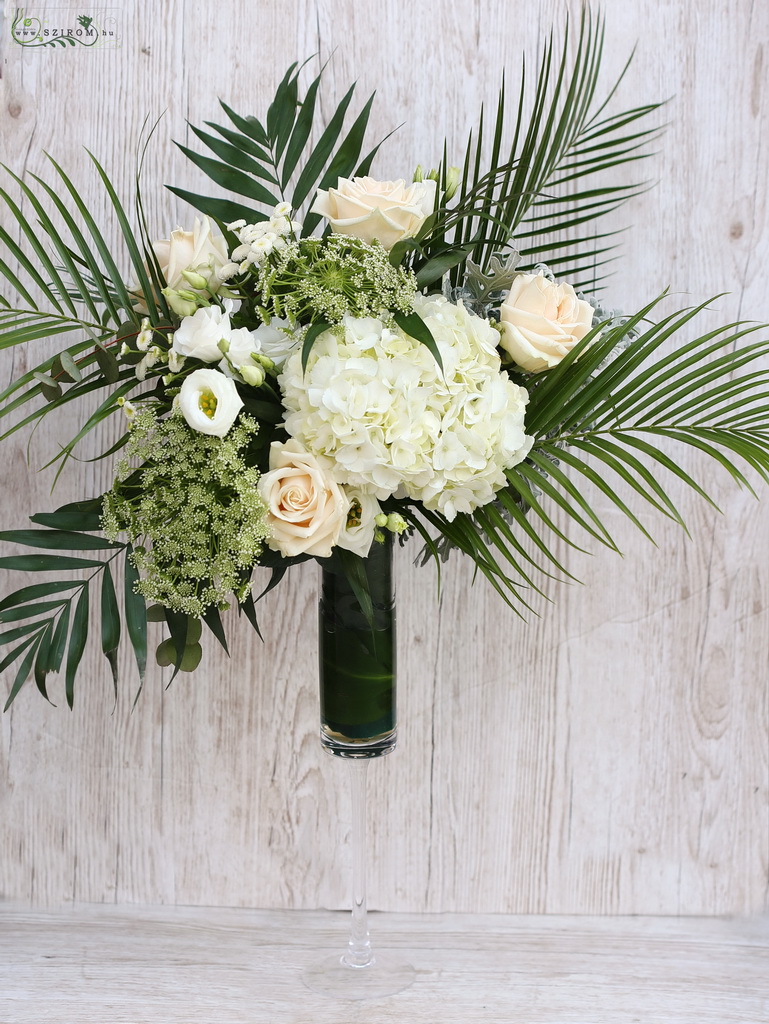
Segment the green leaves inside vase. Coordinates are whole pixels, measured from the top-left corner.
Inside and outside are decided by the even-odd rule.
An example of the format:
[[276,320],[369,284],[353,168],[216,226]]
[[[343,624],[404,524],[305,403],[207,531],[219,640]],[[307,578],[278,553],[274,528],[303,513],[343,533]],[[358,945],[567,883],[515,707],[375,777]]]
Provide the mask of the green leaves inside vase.
[[331,753],[348,757],[373,757],[388,753],[395,746],[396,724],[396,677],[395,608],[392,572],[392,536],[387,534],[384,543],[373,543],[369,556],[360,562],[367,582],[373,608],[373,621],[366,616],[345,570],[345,565],[338,555],[323,561],[319,607],[319,647],[321,742]]

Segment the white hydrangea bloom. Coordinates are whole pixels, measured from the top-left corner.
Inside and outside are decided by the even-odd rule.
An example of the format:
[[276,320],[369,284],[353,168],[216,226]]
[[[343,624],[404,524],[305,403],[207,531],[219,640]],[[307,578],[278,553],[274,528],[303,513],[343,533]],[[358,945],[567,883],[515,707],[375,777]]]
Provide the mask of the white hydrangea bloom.
[[375,318],[344,318],[342,338],[329,330],[316,339],[304,374],[299,350],[290,356],[279,380],[284,393],[286,430],[318,458],[340,484],[364,488],[381,501],[393,495],[413,497],[451,520],[491,501],[506,482],[504,470],[525,459],[533,440],[524,433],[524,416],[529,394],[502,373],[497,348],[500,336],[488,322],[441,296],[416,296],[414,307],[430,328],[443,360],[444,374],[427,348],[398,329],[391,329]]

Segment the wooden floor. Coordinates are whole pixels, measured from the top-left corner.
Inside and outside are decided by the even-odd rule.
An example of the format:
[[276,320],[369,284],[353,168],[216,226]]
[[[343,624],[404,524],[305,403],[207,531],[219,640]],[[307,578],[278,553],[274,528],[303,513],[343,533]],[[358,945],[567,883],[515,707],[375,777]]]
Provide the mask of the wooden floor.
[[371,930],[379,949],[395,951],[409,959],[416,969],[414,985],[399,994],[372,1001],[342,1001],[311,993],[302,982],[303,971],[325,954],[341,948],[346,939],[346,915],[329,912],[267,912],[226,909],[83,906],[48,914],[7,905],[0,909],[0,1024],[339,1024],[490,1024],[766,1024],[769,1020],[769,919],[588,918],[449,915],[371,915]]

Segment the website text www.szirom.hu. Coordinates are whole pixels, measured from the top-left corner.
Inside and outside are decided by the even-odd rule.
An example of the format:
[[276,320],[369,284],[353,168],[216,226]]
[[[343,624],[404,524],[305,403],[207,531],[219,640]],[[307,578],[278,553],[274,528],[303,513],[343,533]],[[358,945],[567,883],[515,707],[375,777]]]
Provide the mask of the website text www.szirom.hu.
[[24,47],[49,47],[57,44],[75,46],[79,44],[87,48],[120,45],[115,9],[100,9],[87,16],[71,9],[51,8],[34,11],[18,7],[12,25],[12,36],[15,42]]

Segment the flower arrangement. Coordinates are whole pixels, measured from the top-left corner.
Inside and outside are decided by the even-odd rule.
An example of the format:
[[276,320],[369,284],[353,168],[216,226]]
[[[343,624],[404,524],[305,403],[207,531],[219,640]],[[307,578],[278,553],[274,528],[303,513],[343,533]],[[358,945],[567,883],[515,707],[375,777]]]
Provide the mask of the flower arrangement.
[[[599,543],[616,546],[589,497],[594,488],[643,529],[621,490],[684,525],[660,478],[665,470],[704,493],[669,454],[668,441],[694,445],[747,484],[737,460],[768,478],[767,372],[758,368],[769,344],[745,339],[756,327],[739,324],[678,341],[702,306],[650,319],[659,298],[632,315],[619,315],[599,302],[605,246],[599,219],[642,189],[609,180],[614,170],[642,157],[657,132],[654,103],[611,114],[595,100],[603,31],[585,14],[573,62],[546,45],[527,123],[522,80],[512,141],[507,141],[508,99],[501,93],[492,137],[476,126],[456,167],[445,154],[436,169],[385,182],[370,175],[378,147],[362,153],[371,99],[344,130],[354,90],[348,91],[314,144],[310,142],[323,72],[299,95],[303,67],[289,67],[263,120],[239,115],[222,103],[228,124],[192,129],[213,157],[182,147],[191,162],[239,200],[170,189],[197,209],[193,227],[154,241],[137,187],[134,227],[102,165],[93,160],[121,228],[132,273],[124,274],[74,184],[55,162],[56,184],[13,178],[39,220],[34,229],[6,191],[0,197],[19,228],[19,241],[0,228],[6,251],[0,271],[18,297],[0,297],[0,337],[4,347],[68,335],[78,338],[4,389],[2,417],[39,398],[44,401],[3,436],[81,397],[101,397],[58,458],[62,467],[82,438],[112,415],[125,417],[125,431],[105,455],[117,458],[113,486],[104,494],[31,517],[35,529],[5,531],[1,539],[45,552],[0,557],[0,568],[65,575],[20,588],[0,601],[0,640],[11,647],[0,668],[16,667],[6,708],[31,676],[46,698],[48,676],[63,669],[69,705],[89,630],[92,581],[100,580],[101,643],[117,684],[117,650],[125,626],[143,680],[147,665],[147,620],[164,623],[167,633],[156,651],[159,664],[190,672],[200,662],[203,625],[227,649],[228,609],[236,609],[259,631],[255,603],[299,560],[339,558],[364,612],[370,601],[360,563],[388,533],[415,544],[417,560],[441,562],[453,549],[466,555],[507,603],[525,607],[560,565],[548,537],[562,535],[555,513],[564,514]],[[123,561],[125,586],[119,603],[111,565]]]

